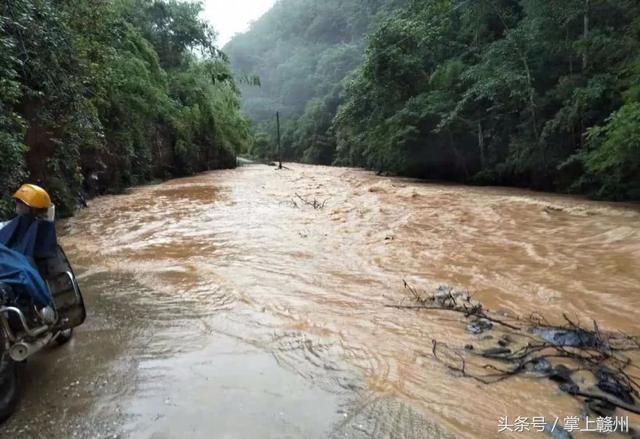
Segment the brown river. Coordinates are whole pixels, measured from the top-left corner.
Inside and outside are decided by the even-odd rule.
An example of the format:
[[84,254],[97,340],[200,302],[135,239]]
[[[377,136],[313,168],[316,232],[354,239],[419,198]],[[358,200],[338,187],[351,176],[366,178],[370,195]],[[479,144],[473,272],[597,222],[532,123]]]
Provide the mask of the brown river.
[[45,351],[29,361],[23,373],[25,386],[19,411],[0,431],[1,438],[305,438],[550,437],[545,433],[498,433],[499,417],[544,417],[551,420],[580,414],[581,404],[548,381],[521,375],[489,386],[457,375],[435,360],[431,352],[433,338],[456,348],[483,341],[465,331],[464,317],[454,313],[386,307],[408,301],[403,281],[425,292],[444,284],[470,291],[474,298],[504,315],[544,314],[548,320],[561,323],[563,313],[580,322],[598,321],[600,328],[640,335],[640,208],[505,188],[474,188],[376,176],[364,170],[294,165],[280,171],[264,165],[251,165],[133,189],[126,194],[95,199],[75,217],[59,224],[60,238],[79,277],[90,316],[69,345]]

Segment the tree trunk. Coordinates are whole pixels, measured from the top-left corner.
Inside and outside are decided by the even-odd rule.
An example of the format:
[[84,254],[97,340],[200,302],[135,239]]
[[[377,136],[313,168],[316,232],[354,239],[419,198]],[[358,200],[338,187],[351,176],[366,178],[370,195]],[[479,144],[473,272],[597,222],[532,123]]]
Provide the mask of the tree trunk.
[[481,121],[478,121],[478,144],[480,152],[481,165],[481,169],[485,169],[486,158],[485,157],[484,136],[483,132],[482,123]]
[[[585,8],[583,22],[583,35],[586,45],[586,41],[589,36],[589,29],[590,21],[589,23],[590,13],[590,0],[585,0]],[[583,51],[582,64],[582,69],[584,73],[587,70],[588,66],[588,49],[585,47]]]
[[[521,47],[519,43],[515,40],[514,44],[522,62],[526,74],[529,92],[529,101],[532,118],[532,124],[533,130],[536,140],[539,140],[539,134],[537,124],[537,114],[535,100],[535,91],[533,87],[533,81],[530,68],[528,63],[526,50]],[[494,8],[506,32],[510,29],[501,11],[493,2],[489,1],[489,4]],[[590,0],[584,0],[588,2]]]
[[533,86],[533,81],[527,58],[525,52],[518,47],[520,52],[527,79],[529,92],[529,99],[530,109],[532,117],[532,125],[535,138],[539,140],[540,137],[537,125],[537,115],[535,99],[535,90]]
[[569,43],[569,26],[567,23],[567,26],[565,38],[565,48],[569,48],[568,52],[569,54],[569,71],[570,75],[573,75],[573,70],[574,72],[573,65],[573,52],[570,47],[571,47]]
[[451,130],[447,130],[449,137],[450,146],[456,157],[458,164],[462,169],[464,173],[464,181],[467,182],[469,181],[470,177],[469,171],[464,157],[457,148],[454,141],[453,134]]

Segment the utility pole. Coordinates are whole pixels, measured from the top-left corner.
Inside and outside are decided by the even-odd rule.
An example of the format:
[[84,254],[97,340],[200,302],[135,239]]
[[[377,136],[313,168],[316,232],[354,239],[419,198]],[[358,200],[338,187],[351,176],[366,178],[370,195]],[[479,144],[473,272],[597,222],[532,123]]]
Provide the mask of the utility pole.
[[278,155],[279,165],[278,169],[282,169],[282,161],[281,148],[280,127],[279,112],[276,112],[277,132],[277,141]]

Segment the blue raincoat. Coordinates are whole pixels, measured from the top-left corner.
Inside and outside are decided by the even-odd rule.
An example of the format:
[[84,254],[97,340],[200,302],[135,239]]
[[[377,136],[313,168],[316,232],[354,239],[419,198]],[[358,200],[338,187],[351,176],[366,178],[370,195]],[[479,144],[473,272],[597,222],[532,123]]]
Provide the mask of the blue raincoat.
[[53,257],[57,254],[57,241],[54,223],[49,221],[37,219],[27,215],[23,215],[16,218],[0,229],[0,282],[11,286],[17,294],[29,294],[39,306],[43,307],[52,304],[52,299],[46,283],[29,259]]
[[38,272],[24,255],[12,250],[1,244],[0,245],[0,282],[11,286],[15,292],[19,294],[24,293],[29,294],[36,302],[41,307],[51,305],[52,301],[47,285]]
[[51,221],[36,218],[30,215],[19,215],[0,229],[0,243],[31,258],[45,258],[57,256],[57,240],[55,224]]

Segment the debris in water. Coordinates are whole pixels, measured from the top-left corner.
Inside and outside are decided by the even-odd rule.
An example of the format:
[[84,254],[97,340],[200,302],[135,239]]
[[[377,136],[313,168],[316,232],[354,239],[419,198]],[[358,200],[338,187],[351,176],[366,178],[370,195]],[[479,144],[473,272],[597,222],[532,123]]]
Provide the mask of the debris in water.
[[568,329],[558,328],[536,327],[531,327],[530,332],[538,336],[544,340],[556,346],[567,347],[595,347],[598,341],[595,335],[588,331],[581,329]]
[[498,345],[504,347],[505,347],[513,343],[513,341],[509,335],[503,335],[498,341]]
[[597,387],[604,392],[608,393],[615,396],[621,400],[629,404],[634,404],[633,390],[631,386],[620,379],[615,372],[604,366],[597,369],[594,374],[597,380]]
[[556,425],[554,426],[549,424],[545,424],[544,430],[548,435],[554,439],[571,439],[572,435],[565,429],[560,425]]
[[572,371],[563,364],[559,364],[553,368],[550,372],[549,377],[552,380],[557,382],[561,384],[566,384],[568,383],[572,385],[573,381],[571,377]]
[[602,417],[613,417],[616,407],[616,406],[608,402],[596,399],[588,398],[585,401],[584,417],[594,415]]
[[511,350],[507,348],[499,347],[493,347],[495,348],[490,348],[483,351],[481,355],[488,357],[498,357],[502,356],[506,354],[510,354]]
[[[416,305],[387,305],[395,307],[458,312],[471,321],[466,325],[466,331],[476,335],[488,331],[503,331],[495,346],[482,349],[474,349],[473,345],[466,344],[463,349],[456,349],[436,340],[432,339],[432,356],[460,376],[474,379],[484,384],[492,384],[522,373],[533,373],[544,376],[558,384],[560,390],[574,397],[582,398],[588,412],[609,417],[617,408],[640,415],[640,406],[637,401],[640,397],[640,379],[626,372],[629,367],[636,367],[626,354],[630,351],[640,351],[640,337],[626,335],[620,332],[603,332],[594,321],[592,329],[582,327],[564,315],[565,325],[551,325],[540,314],[533,314],[528,318],[508,317],[503,320],[497,318],[480,303],[473,301],[468,293],[443,286],[439,287],[430,295],[420,293],[405,282],[405,286],[415,301]],[[573,376],[578,371],[589,374],[591,379],[580,378],[577,383]],[[553,437],[568,437],[562,429]],[[562,364],[564,359],[572,368]],[[491,340],[487,335],[480,340]]]
[[534,358],[529,362],[527,363],[525,367],[527,371],[531,372],[545,375],[549,375],[553,369],[551,364],[548,360],[544,358],[538,357],[539,358]]
[[472,334],[480,334],[484,332],[493,328],[493,324],[489,320],[481,318],[475,321],[471,322],[466,325],[466,330]]

